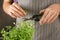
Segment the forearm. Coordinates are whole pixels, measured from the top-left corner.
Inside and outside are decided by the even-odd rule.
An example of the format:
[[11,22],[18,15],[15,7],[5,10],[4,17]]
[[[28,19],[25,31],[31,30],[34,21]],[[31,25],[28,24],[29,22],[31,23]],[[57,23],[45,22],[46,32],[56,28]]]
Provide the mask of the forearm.
[[6,13],[6,9],[9,8],[7,7],[11,5],[11,1],[9,0],[4,0],[3,3],[3,9]]

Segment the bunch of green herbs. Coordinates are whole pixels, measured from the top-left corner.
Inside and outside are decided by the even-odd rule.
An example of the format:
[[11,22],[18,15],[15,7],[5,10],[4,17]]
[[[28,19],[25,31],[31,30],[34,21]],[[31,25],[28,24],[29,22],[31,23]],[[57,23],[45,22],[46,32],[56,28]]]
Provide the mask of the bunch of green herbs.
[[3,29],[1,32],[3,37],[3,40],[32,40],[34,32],[33,23],[25,21],[23,21],[23,23],[22,21],[17,29],[15,25],[15,27],[7,26],[8,31],[7,29],[7,31]]

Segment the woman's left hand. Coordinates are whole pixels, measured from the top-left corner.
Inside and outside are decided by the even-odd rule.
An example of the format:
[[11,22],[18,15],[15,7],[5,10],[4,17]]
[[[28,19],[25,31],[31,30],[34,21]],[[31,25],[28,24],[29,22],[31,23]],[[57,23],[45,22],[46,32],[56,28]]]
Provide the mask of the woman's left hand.
[[60,4],[54,4],[50,6],[49,7],[40,11],[40,13],[43,12],[45,13],[43,15],[39,22],[41,26],[42,25],[45,24],[49,24],[53,22],[60,14],[59,15],[60,9]]

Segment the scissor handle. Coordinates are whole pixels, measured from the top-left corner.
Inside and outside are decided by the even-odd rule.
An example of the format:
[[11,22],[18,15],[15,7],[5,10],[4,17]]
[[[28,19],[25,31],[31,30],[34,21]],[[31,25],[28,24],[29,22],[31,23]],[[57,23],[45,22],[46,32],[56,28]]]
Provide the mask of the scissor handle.
[[31,19],[35,21],[39,21],[43,14],[42,12],[41,14],[39,14],[33,15]]

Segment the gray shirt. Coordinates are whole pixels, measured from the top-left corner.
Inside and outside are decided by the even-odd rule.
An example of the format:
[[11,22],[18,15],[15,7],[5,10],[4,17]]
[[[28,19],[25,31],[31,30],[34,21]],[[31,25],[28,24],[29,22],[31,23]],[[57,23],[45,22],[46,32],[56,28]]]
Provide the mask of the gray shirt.
[[[50,24],[46,24],[41,26],[38,22],[35,22],[34,28],[35,26],[35,32],[33,40],[60,40],[60,21],[59,16],[54,22]],[[41,10],[48,7],[49,6],[55,3],[60,3],[60,0],[18,0],[19,5],[23,8],[28,10],[29,11],[26,17],[29,17],[35,14],[38,14],[40,10]],[[17,23],[20,23],[22,20],[22,18],[17,18]]]

